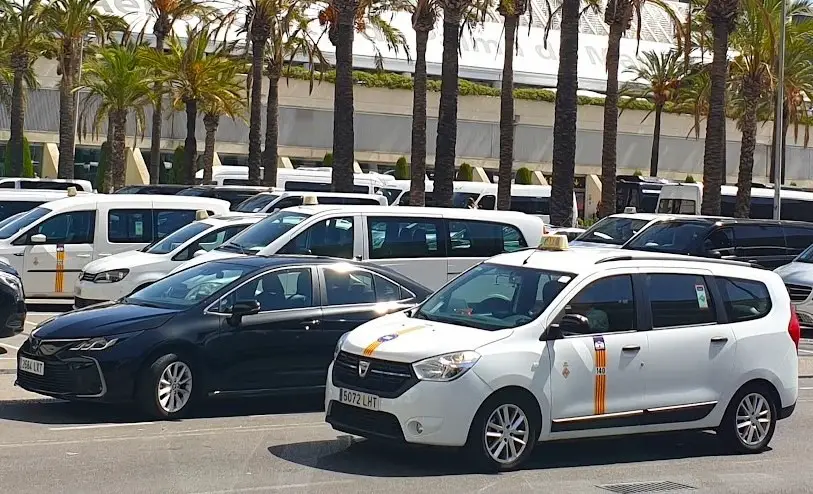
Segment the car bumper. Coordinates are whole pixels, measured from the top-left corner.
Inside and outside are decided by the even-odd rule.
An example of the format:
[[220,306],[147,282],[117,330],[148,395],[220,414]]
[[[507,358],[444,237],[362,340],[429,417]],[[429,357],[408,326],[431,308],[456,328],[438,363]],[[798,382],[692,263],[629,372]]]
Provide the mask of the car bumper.
[[9,337],[23,332],[26,316],[26,306],[24,301],[13,301],[5,307],[0,307],[0,337]]
[[402,441],[409,443],[442,446],[463,446],[467,441],[470,425],[479,407],[492,391],[474,372],[470,371],[454,381],[448,382],[420,381],[396,398],[379,398],[379,411],[373,411],[341,403],[339,399],[339,388],[333,383],[333,364],[329,369],[325,395],[326,421],[336,430],[364,437],[379,438]]
[[[117,300],[127,295],[132,291],[132,287],[123,280],[117,283],[96,283],[89,281],[79,279],[74,286],[74,299],[76,308],[80,308],[84,306],[91,305],[102,302]],[[79,305],[81,301],[84,305]]]

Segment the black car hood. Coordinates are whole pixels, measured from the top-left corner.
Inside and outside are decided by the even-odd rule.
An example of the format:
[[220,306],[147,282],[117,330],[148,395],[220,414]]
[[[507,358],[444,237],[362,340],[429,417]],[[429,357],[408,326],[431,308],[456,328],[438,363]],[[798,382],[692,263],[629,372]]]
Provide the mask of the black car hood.
[[36,333],[36,338],[47,339],[88,338],[112,335],[157,328],[165,323],[176,314],[177,310],[148,307],[130,304],[112,302],[89,307],[60,315],[40,326]]

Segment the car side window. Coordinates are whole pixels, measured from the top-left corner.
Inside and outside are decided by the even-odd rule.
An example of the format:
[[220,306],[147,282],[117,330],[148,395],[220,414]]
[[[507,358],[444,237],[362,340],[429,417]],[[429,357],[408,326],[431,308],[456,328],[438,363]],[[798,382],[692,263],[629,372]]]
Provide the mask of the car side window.
[[280,250],[280,254],[300,254],[336,257],[349,259],[353,257],[354,247],[354,217],[340,217],[319,221],[295,237]]
[[432,257],[442,257],[441,247],[438,243],[439,220],[423,218],[374,217],[368,217],[369,232],[368,237],[370,255],[371,259],[413,258]]
[[521,233],[513,226],[489,222],[475,221],[462,221],[456,220],[448,222],[449,242],[447,248],[450,257],[491,257],[500,253],[513,251],[527,246]]
[[704,277],[699,275],[689,274],[649,274],[645,276],[646,289],[650,299],[652,318],[652,324],[654,328],[664,328],[682,326],[687,326],[716,323],[717,319],[714,303]]
[[37,234],[41,234],[46,236],[45,244],[92,244],[94,240],[95,224],[95,211],[75,211],[56,215],[44,221],[36,227],[31,230],[27,237],[29,244],[31,235]]
[[409,298],[409,295],[404,296],[402,295],[400,286],[389,280],[378,275],[374,275],[374,285],[377,302],[385,302],[398,301],[404,299]]
[[813,228],[793,225],[794,226],[784,226],[783,230],[785,234],[787,248],[789,252],[787,253],[795,255],[800,253],[813,243]]
[[589,334],[629,331],[637,329],[637,321],[632,280],[631,275],[616,275],[594,281],[580,291],[567,305],[558,318],[566,314],[576,314],[586,317],[589,324]]
[[494,195],[488,194],[490,195],[485,195],[481,197],[478,203],[478,209],[491,210],[495,210],[496,198]]
[[736,247],[737,255],[742,256],[758,256],[781,255],[785,254],[785,238],[780,226],[771,224],[739,224],[734,226],[734,235],[736,242]]
[[207,234],[191,244],[185,249],[173,258],[174,261],[183,261],[193,258],[195,253],[201,250],[208,252],[218,247],[235,235],[245,229],[246,225],[229,227],[214,231]]
[[[153,229],[154,233],[154,239],[160,239],[170,234],[195,220],[196,210],[154,210],[154,225]],[[210,211],[208,215],[213,215]]]
[[115,209],[109,211],[108,220],[108,240],[112,243],[148,243],[153,241],[152,228],[153,224],[152,217],[152,210],[148,209]]
[[220,312],[228,313],[235,302],[247,300],[256,300],[260,305],[260,312],[313,307],[313,290],[311,268],[295,268],[273,271],[249,281],[221,300],[220,305]]
[[724,298],[723,303],[729,322],[740,322],[762,318],[771,311],[771,299],[766,286],[762,283],[757,281],[734,278],[725,278],[717,277],[716,280],[719,290]]
[[719,251],[721,255],[725,256],[730,255],[734,255],[734,240],[732,228],[724,228],[722,229],[716,229],[709,234],[704,241],[704,252],[708,254],[714,251]]
[[323,270],[326,284],[325,291],[327,297],[325,306],[339,305],[368,304],[375,303],[377,299],[374,283],[373,273],[361,270],[339,270],[328,267]]

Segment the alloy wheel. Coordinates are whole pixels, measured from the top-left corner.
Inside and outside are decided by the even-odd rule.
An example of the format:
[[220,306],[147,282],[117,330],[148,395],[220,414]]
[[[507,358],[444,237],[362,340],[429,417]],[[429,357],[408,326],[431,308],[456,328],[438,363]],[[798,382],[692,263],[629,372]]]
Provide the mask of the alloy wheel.
[[528,444],[530,427],[527,417],[521,408],[512,404],[503,404],[493,411],[486,423],[485,432],[485,445],[489,454],[494,461],[503,464],[511,463],[517,460],[525,450]]
[[736,419],[736,427],[738,436],[742,443],[748,446],[755,446],[761,443],[768,435],[770,431],[772,419],[770,406],[766,398],[762,395],[758,393],[749,393],[740,402],[737,408]]
[[168,413],[175,413],[184,408],[189,401],[192,393],[192,373],[190,367],[182,361],[175,361],[170,364],[164,369],[158,382],[158,387],[157,392],[159,404],[164,411]]

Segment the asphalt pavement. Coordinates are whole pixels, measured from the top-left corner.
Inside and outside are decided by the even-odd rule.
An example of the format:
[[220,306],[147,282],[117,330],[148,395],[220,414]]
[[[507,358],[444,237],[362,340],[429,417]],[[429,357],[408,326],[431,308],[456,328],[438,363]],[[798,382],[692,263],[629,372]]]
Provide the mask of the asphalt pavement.
[[[338,433],[325,424],[321,396],[292,399],[214,402],[200,409],[192,419],[164,422],[147,421],[131,409],[67,403],[30,394],[13,387],[14,373],[0,372],[0,492],[120,493],[379,493],[476,493],[560,492],[577,493],[639,492],[791,493],[813,491],[813,471],[807,468],[813,448],[813,378],[800,378],[800,396],[796,411],[790,419],[780,422],[769,451],[756,455],[730,455],[719,445],[713,433],[699,432],[540,444],[527,468],[521,471],[497,475],[476,474],[458,450],[381,445]],[[0,358],[8,358],[24,337],[0,340],[9,353]],[[44,313],[31,316],[32,323],[50,316]],[[813,341],[806,341],[804,348],[813,352]],[[639,482],[651,482],[647,491]],[[803,352],[800,361],[808,364]]]

